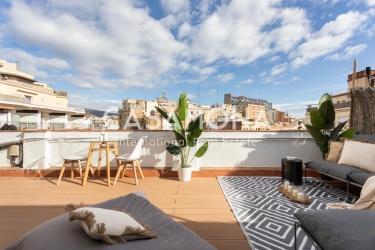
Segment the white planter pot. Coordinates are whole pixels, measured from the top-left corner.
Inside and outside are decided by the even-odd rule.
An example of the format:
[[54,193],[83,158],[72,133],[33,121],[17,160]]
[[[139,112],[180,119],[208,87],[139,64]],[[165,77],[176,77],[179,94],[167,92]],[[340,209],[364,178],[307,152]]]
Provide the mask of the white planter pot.
[[192,171],[192,167],[184,168],[178,167],[178,173],[179,181],[187,182],[191,180]]

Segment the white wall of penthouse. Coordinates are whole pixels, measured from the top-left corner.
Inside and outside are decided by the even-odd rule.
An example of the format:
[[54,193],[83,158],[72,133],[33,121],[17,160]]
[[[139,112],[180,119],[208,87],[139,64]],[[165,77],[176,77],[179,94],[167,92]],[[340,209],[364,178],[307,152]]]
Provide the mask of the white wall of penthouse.
[[[192,161],[193,169],[198,171],[200,167],[278,167],[282,158],[286,156],[295,156],[306,162],[321,158],[320,151],[307,131],[204,131],[197,144],[198,146],[202,145],[205,141],[209,141],[209,149],[203,157]],[[82,142],[89,138],[99,138],[101,131],[47,131],[35,132],[5,131],[0,138],[0,146],[8,142],[21,140],[23,144],[23,169],[45,169],[63,165],[59,154],[60,148],[56,138],[65,138],[72,142],[68,146],[71,151],[88,154],[89,142]],[[179,163],[179,158],[171,155],[165,150],[165,143],[173,142],[174,136],[173,131],[106,131],[110,139],[118,141],[120,154],[132,151],[138,138],[147,134],[147,138],[142,149],[142,156],[140,160],[142,167],[156,168],[161,167],[177,167]],[[9,148],[3,148],[0,152],[0,167],[11,167]],[[116,163],[111,155],[111,167],[116,167]],[[94,167],[98,157],[94,155]]]

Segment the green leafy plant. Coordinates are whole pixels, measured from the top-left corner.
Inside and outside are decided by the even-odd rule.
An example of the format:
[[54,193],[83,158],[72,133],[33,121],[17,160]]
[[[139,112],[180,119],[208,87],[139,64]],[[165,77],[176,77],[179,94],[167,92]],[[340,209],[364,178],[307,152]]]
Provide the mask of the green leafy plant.
[[329,94],[325,93],[320,99],[316,110],[311,110],[310,113],[311,125],[306,125],[306,128],[310,134],[314,139],[320,150],[322,154],[323,159],[325,159],[327,155],[328,151],[328,143],[330,140],[335,141],[339,140],[342,137],[353,138],[355,133],[355,128],[351,127],[345,131],[341,132],[347,121],[341,123],[334,129],[335,112],[333,104],[331,98]]
[[188,106],[185,93],[180,95],[179,101],[178,114],[174,113],[170,116],[163,110],[157,107],[155,107],[160,114],[172,125],[176,141],[176,144],[172,144],[170,143],[166,145],[166,149],[170,154],[175,155],[179,155],[181,160],[180,165],[182,168],[186,168],[190,167],[191,161],[196,157],[198,158],[203,156],[206,152],[208,148],[208,142],[206,142],[199,148],[191,159],[189,157],[191,147],[195,147],[197,142],[203,131],[203,114],[199,115],[194,119],[190,121],[187,127],[186,132],[184,126],[187,118],[188,112]]

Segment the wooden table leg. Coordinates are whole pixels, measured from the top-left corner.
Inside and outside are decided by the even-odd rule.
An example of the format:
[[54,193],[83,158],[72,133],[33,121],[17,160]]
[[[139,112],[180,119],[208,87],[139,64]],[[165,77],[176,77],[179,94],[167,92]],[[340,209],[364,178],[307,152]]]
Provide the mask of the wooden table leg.
[[102,156],[102,146],[100,143],[99,147],[98,151],[99,150],[98,154],[99,153],[98,163],[97,172],[98,170],[97,177],[100,177],[101,164]]
[[93,151],[92,145],[90,145],[89,153],[88,158],[86,163],[86,167],[84,177],[82,181],[82,184],[83,186],[86,185],[88,177],[88,174],[90,170],[92,157]]
[[110,180],[110,159],[109,157],[110,153],[109,144],[107,141],[106,146],[106,159],[107,175],[107,183],[109,187],[111,185]]

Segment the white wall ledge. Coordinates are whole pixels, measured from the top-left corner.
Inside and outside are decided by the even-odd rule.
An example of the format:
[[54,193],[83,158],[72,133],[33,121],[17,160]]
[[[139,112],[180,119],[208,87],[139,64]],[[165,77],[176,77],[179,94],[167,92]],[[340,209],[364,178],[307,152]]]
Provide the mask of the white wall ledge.
[[[206,154],[202,157],[193,161],[194,170],[199,170],[200,167],[280,167],[281,158],[288,156],[295,156],[305,162],[320,159],[321,157],[320,151],[308,132],[304,131],[204,131],[198,142],[198,146],[207,141],[209,142],[209,148]],[[89,143],[76,142],[83,138],[98,138],[102,131],[78,131],[25,131],[3,132],[0,140],[0,144],[5,142],[23,140],[23,169],[45,169],[62,165],[62,160],[59,155],[59,146],[55,138],[68,138],[75,142],[70,144],[72,150],[85,152],[89,147]],[[141,165],[145,167],[158,168],[168,167],[177,168],[179,161],[178,157],[173,156],[166,152],[164,145],[166,141],[172,141],[174,136],[172,131],[106,131],[109,135],[109,137],[121,140],[127,138],[136,140],[144,135],[148,136],[142,149]],[[0,150],[0,167],[11,167],[11,164],[8,149]],[[132,152],[132,144],[119,143],[119,153]],[[111,167],[117,166],[111,155]],[[97,156],[94,155],[94,165],[95,167]]]

